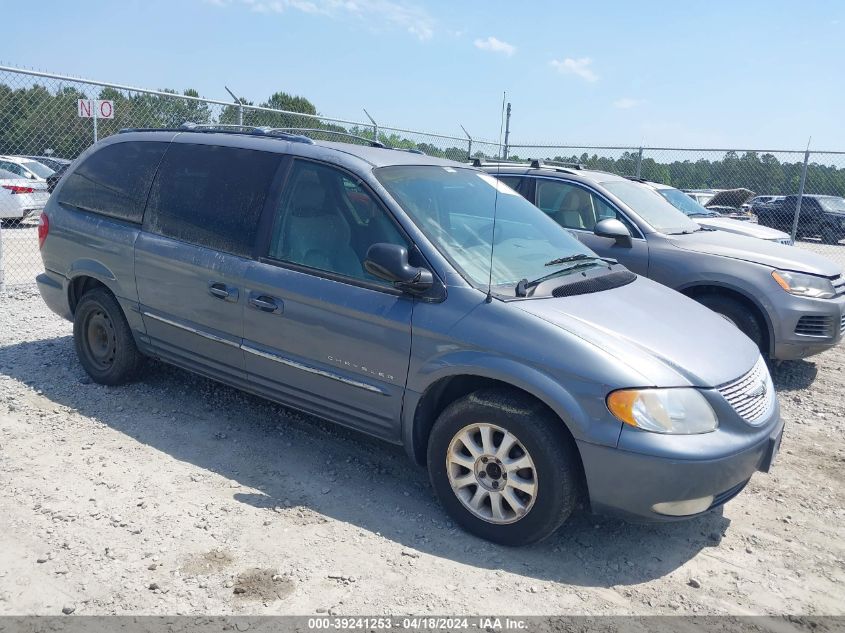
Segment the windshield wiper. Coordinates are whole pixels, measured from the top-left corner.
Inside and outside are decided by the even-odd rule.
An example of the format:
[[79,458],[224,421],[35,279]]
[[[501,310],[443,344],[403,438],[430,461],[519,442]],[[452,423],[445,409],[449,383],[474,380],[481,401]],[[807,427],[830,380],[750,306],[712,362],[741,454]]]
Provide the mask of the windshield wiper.
[[576,254],[555,259],[545,263],[544,266],[552,266],[576,261],[587,260],[602,260],[602,258],[596,256],[592,256],[584,254]]
[[[530,281],[524,278],[517,283],[515,291],[515,295],[519,297],[526,297],[529,290],[554,277],[584,268],[588,268],[594,265],[592,260],[599,260],[604,261],[601,257],[585,256],[574,256],[575,260],[563,258],[564,263],[574,261],[579,262],[572,265],[554,271],[538,278]],[[578,261],[580,260],[591,260],[589,261]],[[557,262],[559,260],[553,260],[553,262]],[[555,265],[551,262],[549,265]]]
[[718,214],[711,212],[705,213],[699,212],[687,214],[688,216],[689,217],[716,217],[720,214]]

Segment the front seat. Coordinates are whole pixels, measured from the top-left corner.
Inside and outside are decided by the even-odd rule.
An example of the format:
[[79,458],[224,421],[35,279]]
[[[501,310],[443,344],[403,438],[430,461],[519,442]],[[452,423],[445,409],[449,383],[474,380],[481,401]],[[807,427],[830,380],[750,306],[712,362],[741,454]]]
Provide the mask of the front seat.
[[308,183],[300,183],[301,189],[294,198],[297,202],[288,219],[284,240],[286,257],[289,261],[325,271],[334,272],[356,278],[365,278],[360,259],[350,244],[351,232],[350,226],[337,207],[326,198],[325,188],[316,180]]
[[560,224],[568,228],[583,229],[591,229],[595,223],[594,219],[590,222],[591,214],[591,201],[588,193],[579,188],[574,188],[568,192],[561,203],[559,210],[552,215],[553,219]]

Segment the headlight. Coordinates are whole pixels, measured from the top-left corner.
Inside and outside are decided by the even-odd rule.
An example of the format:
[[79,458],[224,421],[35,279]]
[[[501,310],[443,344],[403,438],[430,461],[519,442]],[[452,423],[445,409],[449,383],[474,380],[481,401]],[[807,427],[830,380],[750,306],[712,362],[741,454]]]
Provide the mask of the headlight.
[[807,297],[825,299],[833,298],[836,294],[833,284],[829,279],[812,275],[794,272],[774,270],[771,275],[777,283],[786,291],[793,295]]
[[649,431],[668,434],[698,434],[713,431],[718,427],[718,420],[711,406],[698,390],[690,388],[671,388],[669,389],[628,389],[611,392],[607,398],[607,405],[612,414],[623,422],[632,426]]

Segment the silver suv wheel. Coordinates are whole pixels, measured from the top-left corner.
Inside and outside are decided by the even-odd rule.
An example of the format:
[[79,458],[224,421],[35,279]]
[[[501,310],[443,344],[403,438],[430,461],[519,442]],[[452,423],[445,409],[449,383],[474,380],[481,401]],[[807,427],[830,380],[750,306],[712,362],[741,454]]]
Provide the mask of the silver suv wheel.
[[538,481],[537,470],[530,454],[514,434],[496,425],[487,423],[478,423],[465,426],[454,435],[447,450],[446,467],[449,482],[453,492],[467,510],[480,519],[493,524],[507,524],[517,522],[528,514],[536,500]]

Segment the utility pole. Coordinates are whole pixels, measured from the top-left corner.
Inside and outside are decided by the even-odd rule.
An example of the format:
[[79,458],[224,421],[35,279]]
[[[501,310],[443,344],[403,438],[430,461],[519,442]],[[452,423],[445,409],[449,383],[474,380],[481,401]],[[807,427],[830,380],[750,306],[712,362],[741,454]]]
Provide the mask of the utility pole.
[[506,161],[508,157],[509,137],[510,126],[511,110],[511,103],[508,101],[506,111],[506,121],[504,141],[503,157]]

